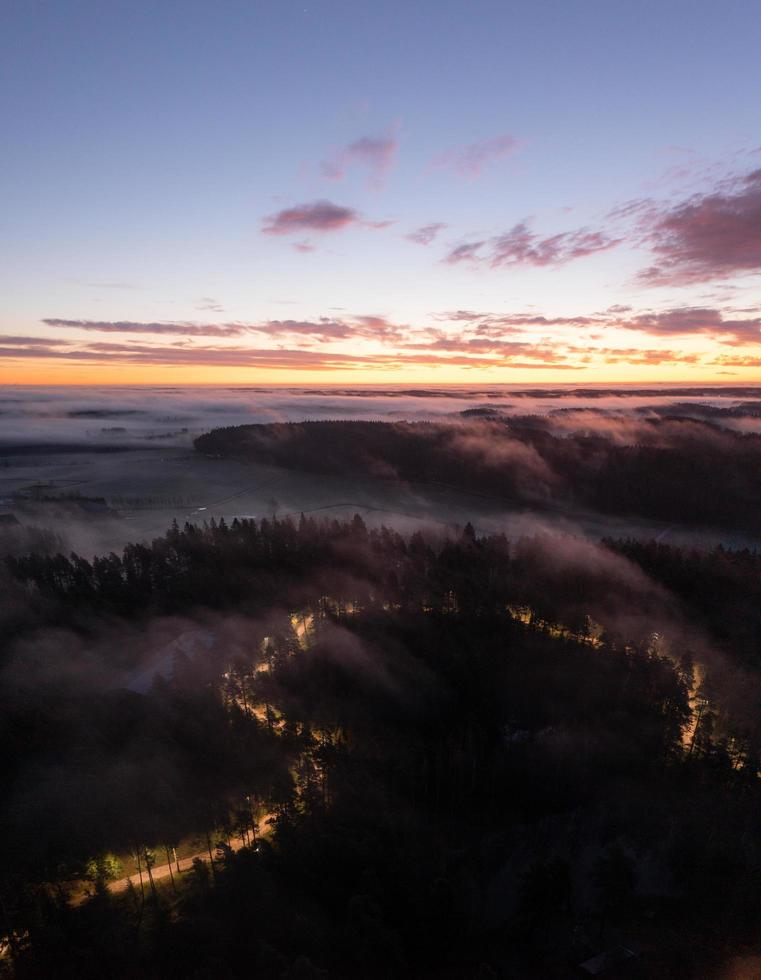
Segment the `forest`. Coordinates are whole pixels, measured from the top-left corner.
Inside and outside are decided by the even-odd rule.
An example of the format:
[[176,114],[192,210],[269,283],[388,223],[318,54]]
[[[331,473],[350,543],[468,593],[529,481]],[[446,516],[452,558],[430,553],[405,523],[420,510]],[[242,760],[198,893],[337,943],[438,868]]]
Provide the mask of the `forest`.
[[420,422],[314,421],[245,425],[212,430],[195,439],[195,448],[205,455],[246,459],[319,474],[351,474],[423,485],[450,486],[505,506],[560,512],[582,509],[623,518],[636,517],[689,526],[706,526],[757,534],[761,531],[761,492],[761,435],[721,426],[726,419],[754,419],[758,412],[757,402],[731,410],[691,403],[676,403],[662,409],[647,408],[648,414],[623,416],[605,409],[580,411],[563,407],[548,415],[502,417],[483,409],[464,410],[461,420]]
[[[761,713],[761,555],[747,550],[690,550],[627,539],[591,542],[569,537],[478,535],[473,528],[402,535],[391,528],[304,517],[174,525],[162,537],[90,560],[49,549],[5,556],[0,590],[2,731],[5,771],[0,793],[2,975],[12,978],[434,978],[560,978],[590,975],[580,965],[624,949],[631,958],[603,975],[671,978],[712,977],[730,955],[761,943]],[[175,856],[192,839],[201,853],[182,870]],[[179,634],[206,638],[194,650],[167,642]]]

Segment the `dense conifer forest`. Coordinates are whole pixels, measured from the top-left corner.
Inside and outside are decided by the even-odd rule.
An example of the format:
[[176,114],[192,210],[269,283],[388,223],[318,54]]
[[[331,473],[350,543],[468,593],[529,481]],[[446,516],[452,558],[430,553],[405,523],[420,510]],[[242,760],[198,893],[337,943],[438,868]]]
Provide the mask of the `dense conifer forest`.
[[[761,937],[760,721],[761,557],[749,551],[691,551],[625,539],[594,544],[571,538],[480,536],[469,525],[459,533],[401,535],[391,529],[304,518],[176,526],[151,543],[94,559],[37,554],[8,556],[3,571],[2,729],[5,767],[1,802],[3,971],[11,978],[219,978],[574,977],[585,960],[620,945],[637,952],[627,967],[635,977],[705,977],[731,953]],[[181,870],[173,854],[190,839],[201,855]],[[187,652],[165,640],[180,633],[207,638]],[[175,873],[153,880],[166,863]]]

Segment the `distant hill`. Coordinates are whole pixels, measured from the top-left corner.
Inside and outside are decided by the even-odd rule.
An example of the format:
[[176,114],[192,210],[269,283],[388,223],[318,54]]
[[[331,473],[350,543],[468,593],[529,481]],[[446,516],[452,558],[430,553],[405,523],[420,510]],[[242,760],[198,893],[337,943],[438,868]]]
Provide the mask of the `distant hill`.
[[511,418],[471,418],[440,422],[317,421],[251,425],[216,429],[195,439],[195,450],[210,456],[238,458],[318,474],[365,475],[408,482],[442,484],[493,498],[504,503],[540,509],[584,508],[610,515],[639,517],[692,526],[715,526],[747,533],[761,533],[761,437],[736,432],[704,419],[675,415],[623,421],[618,417],[587,412],[577,421],[564,415]]

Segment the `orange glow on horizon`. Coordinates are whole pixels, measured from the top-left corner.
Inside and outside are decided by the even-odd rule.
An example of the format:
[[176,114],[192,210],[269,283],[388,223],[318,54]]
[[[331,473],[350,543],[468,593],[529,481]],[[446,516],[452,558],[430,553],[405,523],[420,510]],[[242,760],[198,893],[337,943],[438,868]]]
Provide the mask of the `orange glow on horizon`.
[[399,368],[317,369],[289,369],[152,365],[118,365],[30,364],[7,361],[0,364],[0,385],[78,386],[84,385],[218,385],[255,384],[278,386],[335,384],[352,386],[414,384],[438,385],[497,384],[524,385],[551,384],[574,385],[674,383],[750,384],[761,383],[760,368],[737,368],[731,372],[718,373],[712,365],[626,365],[590,365],[584,370],[560,370],[547,367],[532,369],[497,367],[493,369],[438,366],[434,367],[411,365]]

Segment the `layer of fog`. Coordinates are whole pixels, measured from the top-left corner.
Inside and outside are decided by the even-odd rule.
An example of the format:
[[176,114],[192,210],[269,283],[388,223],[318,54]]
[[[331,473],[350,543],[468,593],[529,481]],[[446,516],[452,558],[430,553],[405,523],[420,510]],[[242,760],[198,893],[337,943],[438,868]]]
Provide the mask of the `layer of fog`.
[[[554,387],[530,389],[500,385],[488,387],[410,388],[249,388],[25,387],[7,386],[0,394],[0,453],[18,452],[25,447],[159,448],[191,446],[193,437],[214,427],[254,423],[331,419],[442,419],[479,406],[509,415],[555,414],[559,408],[588,409],[631,415],[650,409],[655,413],[686,402],[730,409],[761,397],[761,389],[729,387],[643,389]],[[736,425],[736,420],[727,420],[727,425]]]
[[[0,513],[13,512],[23,527],[51,528],[62,550],[75,550],[85,555],[119,550],[129,541],[148,540],[164,532],[172,520],[198,522],[209,519],[312,513],[343,517],[359,511],[369,524],[390,523],[404,532],[420,527],[462,526],[469,520],[481,531],[501,530],[513,537],[538,531],[580,535],[594,540],[606,536],[664,537],[675,543],[744,545],[751,542],[741,536],[709,529],[696,531],[645,520],[625,521],[588,513],[537,513],[453,488],[417,486],[378,478],[368,473],[319,477],[273,466],[227,460],[206,460],[191,447],[194,436],[216,427],[261,422],[343,419],[457,421],[469,451],[479,449],[469,431],[479,432],[485,410],[510,419],[538,415],[557,437],[582,432],[626,445],[651,439],[656,425],[660,441],[682,433],[692,424],[668,421],[671,414],[695,419],[693,439],[715,439],[722,429],[753,433],[760,426],[761,388],[591,389],[566,388],[538,389],[492,387],[432,389],[324,388],[5,388],[0,394]],[[83,510],[64,498],[100,498],[107,509],[100,513]],[[11,533],[8,550],[22,550],[17,531]]]

